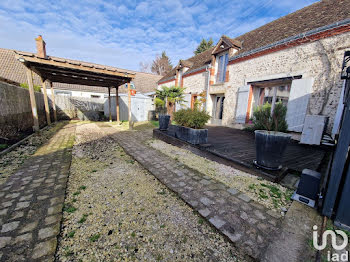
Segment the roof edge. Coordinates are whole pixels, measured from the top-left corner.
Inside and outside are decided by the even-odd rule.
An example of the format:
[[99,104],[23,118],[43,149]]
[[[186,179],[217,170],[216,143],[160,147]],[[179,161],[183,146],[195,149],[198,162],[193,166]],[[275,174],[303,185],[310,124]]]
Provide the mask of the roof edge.
[[325,31],[333,29],[350,24],[350,19],[347,19],[331,24],[307,31],[303,33],[290,37],[281,40],[252,50],[243,53],[239,55],[235,56],[229,58],[229,62],[233,61],[237,59],[241,58],[258,53],[277,46],[289,43],[289,42],[293,41]]

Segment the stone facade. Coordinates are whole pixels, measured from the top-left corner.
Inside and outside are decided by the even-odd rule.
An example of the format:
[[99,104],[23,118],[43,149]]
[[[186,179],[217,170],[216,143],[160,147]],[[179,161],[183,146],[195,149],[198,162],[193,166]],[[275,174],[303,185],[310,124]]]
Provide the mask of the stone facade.
[[174,80],[163,82],[165,83],[158,83],[158,88],[164,86],[170,87],[175,86],[175,78]]
[[183,87],[186,88],[185,91],[186,93],[197,94],[198,94],[204,91],[207,84],[207,78],[208,74],[205,70],[204,72],[199,72],[195,74],[191,74],[190,76],[186,76],[186,74],[183,78]]
[[226,91],[226,96],[224,108],[223,125],[231,125],[235,124],[235,114],[237,99],[237,92],[240,87],[245,85],[250,81],[254,79],[265,80],[289,76],[302,75],[302,78],[312,77],[314,81],[307,114],[329,116],[328,132],[332,128],[339,100],[343,81],[340,78],[341,66],[345,50],[350,47],[350,33],[347,33],[286,49],[255,58],[229,65],[230,77],[229,82],[225,83]]

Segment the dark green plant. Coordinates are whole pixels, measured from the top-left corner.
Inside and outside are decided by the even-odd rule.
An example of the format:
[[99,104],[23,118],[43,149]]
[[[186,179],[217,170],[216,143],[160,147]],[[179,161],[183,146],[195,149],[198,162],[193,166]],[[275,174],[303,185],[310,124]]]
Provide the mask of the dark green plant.
[[284,105],[280,102],[279,102],[275,104],[275,107],[272,114],[271,113],[271,104],[267,103],[261,106],[259,106],[254,109],[252,121],[253,123],[253,129],[256,130],[264,130],[273,131],[286,132],[288,128],[288,126],[285,118],[286,116],[287,109],[285,105]]
[[172,118],[173,112],[175,108],[176,103],[181,103],[185,102],[184,97],[184,92],[185,88],[173,86],[172,87],[162,86],[161,89],[157,89],[156,92],[156,96],[155,100],[156,106],[162,108],[166,105],[167,110],[167,114],[171,115],[171,120]]
[[175,122],[179,125],[196,129],[202,129],[206,123],[207,123],[210,118],[210,116],[207,112],[203,111],[188,109],[182,109],[174,113],[174,118]]
[[[34,90],[34,91],[39,92],[41,92],[41,86],[35,85],[33,86]],[[29,88],[27,83],[21,83],[20,85],[22,88],[29,89]]]

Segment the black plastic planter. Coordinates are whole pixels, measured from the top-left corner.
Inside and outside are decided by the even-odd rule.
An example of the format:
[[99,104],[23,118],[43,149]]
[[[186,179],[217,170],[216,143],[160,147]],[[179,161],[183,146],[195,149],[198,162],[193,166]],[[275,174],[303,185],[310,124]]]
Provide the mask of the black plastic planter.
[[187,127],[179,126],[174,126],[173,131],[175,133],[175,137],[185,141],[192,144],[207,144],[208,138],[208,129],[195,129]]
[[170,115],[159,115],[159,129],[162,130],[167,130],[169,126],[170,119]]
[[282,160],[284,152],[290,140],[291,135],[285,133],[279,132],[270,131],[262,130],[256,130],[255,133],[256,155],[256,164],[261,167],[271,170],[277,170],[282,168]]

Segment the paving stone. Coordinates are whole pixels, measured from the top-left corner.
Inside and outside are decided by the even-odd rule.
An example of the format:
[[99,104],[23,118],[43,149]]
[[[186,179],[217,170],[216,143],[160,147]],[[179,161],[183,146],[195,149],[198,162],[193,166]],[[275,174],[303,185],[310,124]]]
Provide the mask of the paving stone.
[[11,243],[11,237],[0,237],[0,248],[2,248]]
[[8,198],[13,199],[18,197],[19,195],[20,197],[20,193],[13,193],[11,194],[7,194],[5,198]]
[[219,229],[220,228],[224,225],[225,225],[226,222],[221,219],[217,216],[213,216],[215,217],[209,219],[210,223],[212,223],[215,227]]
[[200,197],[200,202],[207,206],[212,204],[213,202],[209,199],[206,197],[202,197],[201,199]]
[[19,233],[23,233],[28,232],[33,230],[37,227],[38,223],[37,221],[29,223],[25,225],[24,225],[20,231],[19,232]]
[[264,220],[266,218],[262,212],[258,210],[254,210],[254,212],[253,212],[257,217],[258,218],[262,220]]
[[21,235],[16,237],[15,242],[16,243],[22,242],[25,241],[31,241],[32,239],[32,233],[26,233],[28,234]]
[[209,185],[211,182],[205,179],[203,179],[199,182],[204,185]]
[[239,198],[244,201],[248,203],[249,202],[251,201],[251,198],[245,194],[242,193],[238,195],[238,199]]
[[27,201],[32,199],[33,194],[29,194],[31,195],[23,196],[18,200],[21,201]]
[[30,203],[31,202],[18,202],[16,207],[15,210],[18,210],[29,207]]
[[179,182],[179,186],[184,187],[186,184],[183,182]]
[[46,225],[54,223],[59,222],[61,218],[61,215],[53,215],[45,218],[45,223]]
[[214,193],[210,191],[206,191],[205,194],[210,197],[214,197],[216,195]]
[[278,219],[281,218],[281,215],[278,213],[271,210],[267,211],[266,213],[273,217]]
[[20,223],[19,221],[16,221],[8,223],[2,225],[2,227],[1,232],[4,233],[15,230],[19,225]]
[[8,210],[9,209],[4,209],[0,210],[0,212],[1,217],[2,215],[6,215]]
[[228,237],[229,237],[230,240],[235,243],[235,242],[239,241],[242,237],[242,234],[238,233],[234,233],[234,234],[231,233],[226,230],[223,230],[223,233]]
[[202,216],[206,217],[211,213],[209,209],[205,208],[206,209],[202,209],[198,211]]
[[62,204],[61,204],[48,208],[48,215],[52,215],[58,213],[60,213],[62,210]]
[[235,195],[238,193],[239,193],[239,191],[233,188],[230,188],[227,190],[230,194]]
[[38,196],[37,199],[40,200],[44,200],[50,197],[47,195],[41,195],[43,196]]
[[12,215],[11,219],[15,219],[20,218],[24,216],[24,212],[22,211],[19,211],[15,212],[13,216]]
[[34,248],[32,257],[33,259],[37,259],[47,255],[54,255],[56,248],[57,242],[56,238],[52,238],[54,239],[46,240],[48,241],[38,243]]
[[4,207],[8,207],[12,206],[13,201],[5,201],[7,202],[3,202],[2,205]]
[[39,239],[43,239],[55,236],[59,233],[59,226],[58,224],[50,227],[48,227],[44,228],[39,230],[39,231],[38,235]]

